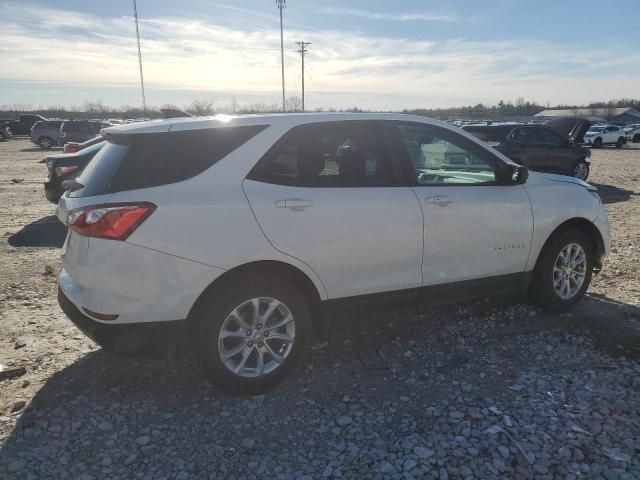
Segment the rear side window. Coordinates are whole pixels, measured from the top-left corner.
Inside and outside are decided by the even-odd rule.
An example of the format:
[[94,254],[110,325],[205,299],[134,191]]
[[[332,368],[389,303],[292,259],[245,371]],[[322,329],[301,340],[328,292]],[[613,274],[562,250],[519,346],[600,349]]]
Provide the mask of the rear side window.
[[540,129],[543,139],[543,143],[555,146],[561,146],[567,143],[567,140],[560,134],[553,131],[549,129]]
[[531,127],[523,127],[525,128],[520,128],[514,131],[510,136],[513,141],[527,143],[541,143],[538,137],[537,132],[538,129]]
[[308,187],[352,187],[391,186],[399,184],[385,147],[381,125],[377,122],[344,121],[316,123],[300,126],[293,129],[278,142],[256,166],[249,175],[249,179],[275,184]]
[[121,135],[112,139],[96,156],[77,180],[85,187],[70,193],[72,197],[94,196],[121,191],[153,187],[182,181],[200,174],[263,130],[267,126],[255,126],[230,127],[202,130],[148,134]]

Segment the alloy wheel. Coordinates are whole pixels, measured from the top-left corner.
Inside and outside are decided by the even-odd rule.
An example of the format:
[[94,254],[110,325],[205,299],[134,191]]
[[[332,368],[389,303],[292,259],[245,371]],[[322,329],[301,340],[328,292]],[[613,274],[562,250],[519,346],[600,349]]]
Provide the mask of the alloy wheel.
[[587,257],[584,248],[576,243],[572,243],[565,246],[560,252],[555,261],[553,269],[553,286],[556,293],[562,300],[569,300],[576,296],[583,284],[587,273]]
[[295,340],[295,320],[289,308],[279,300],[268,297],[261,297],[248,300],[234,308],[224,321],[218,335],[218,349],[220,358],[227,369],[236,375],[247,378],[261,377],[274,371],[281,366],[292,350]]
[[578,162],[578,163],[575,167],[573,172],[573,176],[581,180],[585,180],[588,176],[588,165],[584,162]]

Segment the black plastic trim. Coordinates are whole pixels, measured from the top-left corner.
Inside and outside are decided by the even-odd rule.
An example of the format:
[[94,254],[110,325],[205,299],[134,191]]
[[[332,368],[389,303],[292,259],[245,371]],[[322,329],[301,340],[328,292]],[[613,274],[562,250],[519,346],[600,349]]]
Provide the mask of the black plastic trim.
[[459,301],[463,301],[486,296],[494,296],[525,293],[530,283],[532,272],[522,272],[483,278],[401,290],[333,299],[322,301],[326,316],[347,310],[370,311],[393,310],[404,307],[414,307],[421,310],[432,307],[440,306]]
[[153,348],[163,344],[170,344],[175,343],[179,335],[183,335],[186,330],[186,320],[181,320],[157,322],[111,325],[99,322],[85,315],[67,298],[62,289],[58,287],[58,303],[65,314],[84,334],[105,349],[118,353],[128,354],[140,352],[144,347]]

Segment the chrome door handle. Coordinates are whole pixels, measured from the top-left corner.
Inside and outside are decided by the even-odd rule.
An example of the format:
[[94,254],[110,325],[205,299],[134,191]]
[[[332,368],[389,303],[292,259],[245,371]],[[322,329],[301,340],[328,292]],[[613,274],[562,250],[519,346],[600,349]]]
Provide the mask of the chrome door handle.
[[445,207],[449,205],[450,204],[454,203],[454,200],[447,196],[432,196],[430,197],[426,197],[424,202],[430,205],[436,205],[441,207]]
[[286,199],[280,200],[275,202],[275,208],[287,208],[296,211],[302,210],[306,208],[310,207],[314,204],[311,201],[302,199]]

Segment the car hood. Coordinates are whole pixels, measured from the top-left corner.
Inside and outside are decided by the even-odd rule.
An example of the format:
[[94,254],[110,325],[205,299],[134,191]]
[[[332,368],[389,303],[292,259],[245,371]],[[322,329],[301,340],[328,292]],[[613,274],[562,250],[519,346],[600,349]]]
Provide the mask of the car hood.
[[594,186],[582,180],[570,176],[562,175],[547,173],[538,173],[537,176],[554,182],[565,183],[573,184],[581,186],[589,190],[598,190]]
[[585,134],[592,124],[592,123],[585,119],[574,117],[563,117],[551,120],[550,120],[544,125],[555,130],[572,139],[576,143],[580,143],[582,140]]

